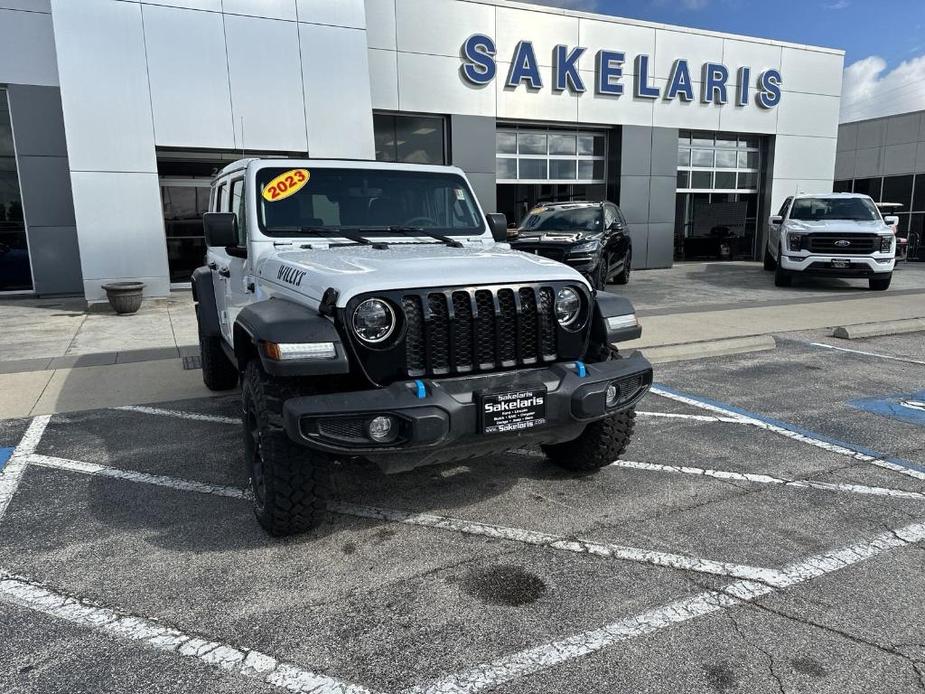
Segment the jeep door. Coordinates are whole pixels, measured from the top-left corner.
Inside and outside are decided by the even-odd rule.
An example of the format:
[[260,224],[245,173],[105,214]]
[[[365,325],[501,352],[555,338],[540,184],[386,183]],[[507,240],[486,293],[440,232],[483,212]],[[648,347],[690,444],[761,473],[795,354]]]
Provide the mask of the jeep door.
[[769,222],[769,232],[768,245],[772,254],[776,254],[781,246],[781,232],[787,217],[793,197],[787,197],[777,215],[781,218],[781,222]]
[[213,272],[213,283],[220,326],[223,335],[229,344],[233,344],[233,327],[236,317],[245,304],[248,296],[246,274],[247,253],[246,234],[246,216],[244,212],[244,177],[240,176],[222,182],[217,191],[215,212],[233,212],[237,216],[238,234],[237,245],[222,248],[210,247],[208,253],[208,265]]
[[[223,336],[230,341],[232,332],[228,329],[227,313],[225,304],[226,292],[226,283],[228,275],[228,257],[224,248],[209,246],[207,250],[207,265],[212,273],[213,286],[218,320]],[[229,211],[229,201],[230,189],[228,181],[224,180],[217,185],[212,200],[210,208],[211,212],[222,212]]]

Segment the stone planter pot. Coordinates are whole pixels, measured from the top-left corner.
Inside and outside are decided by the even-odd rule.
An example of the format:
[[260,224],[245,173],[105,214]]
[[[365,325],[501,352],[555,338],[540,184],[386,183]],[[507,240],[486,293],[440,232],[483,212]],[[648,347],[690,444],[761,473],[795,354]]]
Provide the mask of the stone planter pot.
[[115,282],[102,285],[102,287],[106,292],[108,300],[111,306],[117,314],[131,314],[137,312],[142,304],[143,290],[145,285],[141,282]]

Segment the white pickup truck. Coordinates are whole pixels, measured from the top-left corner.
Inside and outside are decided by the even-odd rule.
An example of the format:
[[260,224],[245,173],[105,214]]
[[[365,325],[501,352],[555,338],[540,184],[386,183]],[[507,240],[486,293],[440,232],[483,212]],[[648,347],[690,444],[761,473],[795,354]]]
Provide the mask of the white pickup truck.
[[554,464],[587,473],[610,464],[629,445],[637,404],[652,383],[652,366],[637,352],[622,356],[613,345],[641,335],[632,304],[622,297],[592,289],[583,276],[559,262],[509,249],[505,215],[483,213],[461,169],[449,167],[324,160],[246,159],[227,166],[213,179],[210,211],[203,216],[208,262],[193,274],[204,382],[213,390],[231,389],[241,383],[245,456],[258,520],[271,535],[304,531],[321,521],[329,488],[330,461],[344,458],[371,461],[388,473],[539,444]]
[[870,196],[848,193],[797,195],[786,199],[777,215],[770,216],[768,240],[764,255],[764,269],[775,272],[775,285],[781,287],[790,286],[795,274],[851,278],[868,278],[870,289],[883,291],[889,288],[895,263],[896,241],[894,229],[899,219],[893,216],[883,217]]

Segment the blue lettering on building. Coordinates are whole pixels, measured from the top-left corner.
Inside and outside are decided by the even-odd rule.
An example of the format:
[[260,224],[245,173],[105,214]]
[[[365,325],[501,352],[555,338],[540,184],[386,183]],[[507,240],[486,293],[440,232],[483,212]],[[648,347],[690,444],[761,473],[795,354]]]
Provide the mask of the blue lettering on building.
[[[781,102],[783,79],[779,69],[763,70],[754,81],[750,66],[737,66],[732,81],[730,67],[721,63],[709,62],[692,67],[686,58],[680,57],[674,61],[663,89],[655,77],[652,57],[642,53],[633,57],[634,75],[623,75],[627,56],[623,51],[601,49],[594,56],[594,93],[599,96],[622,98],[626,89],[625,82],[632,79],[632,97],[639,99],[692,102],[697,99],[691,69],[699,69],[701,84],[699,102],[723,106],[731,101],[737,107],[749,106],[754,91],[754,104],[763,109],[775,108]],[[497,51],[494,39],[484,34],[474,34],[462,44],[460,74],[464,81],[475,86],[488,86],[497,76]],[[554,47],[551,58],[551,89],[556,92],[565,92],[578,95],[588,91],[578,63],[588,49],[579,46],[571,48],[561,44]],[[540,66],[532,41],[522,40],[515,47],[504,84],[507,89],[516,89],[523,85],[530,91],[539,91],[544,87]]]

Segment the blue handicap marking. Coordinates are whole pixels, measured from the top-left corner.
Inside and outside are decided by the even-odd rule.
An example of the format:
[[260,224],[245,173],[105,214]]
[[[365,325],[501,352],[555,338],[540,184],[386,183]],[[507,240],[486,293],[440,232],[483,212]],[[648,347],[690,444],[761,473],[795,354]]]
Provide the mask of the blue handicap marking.
[[850,401],[849,405],[858,409],[882,416],[895,419],[919,426],[925,427],[925,391],[920,391],[916,393],[867,398]]
[[0,472],[2,472],[9,459],[10,459],[15,449],[13,448],[0,448]]

